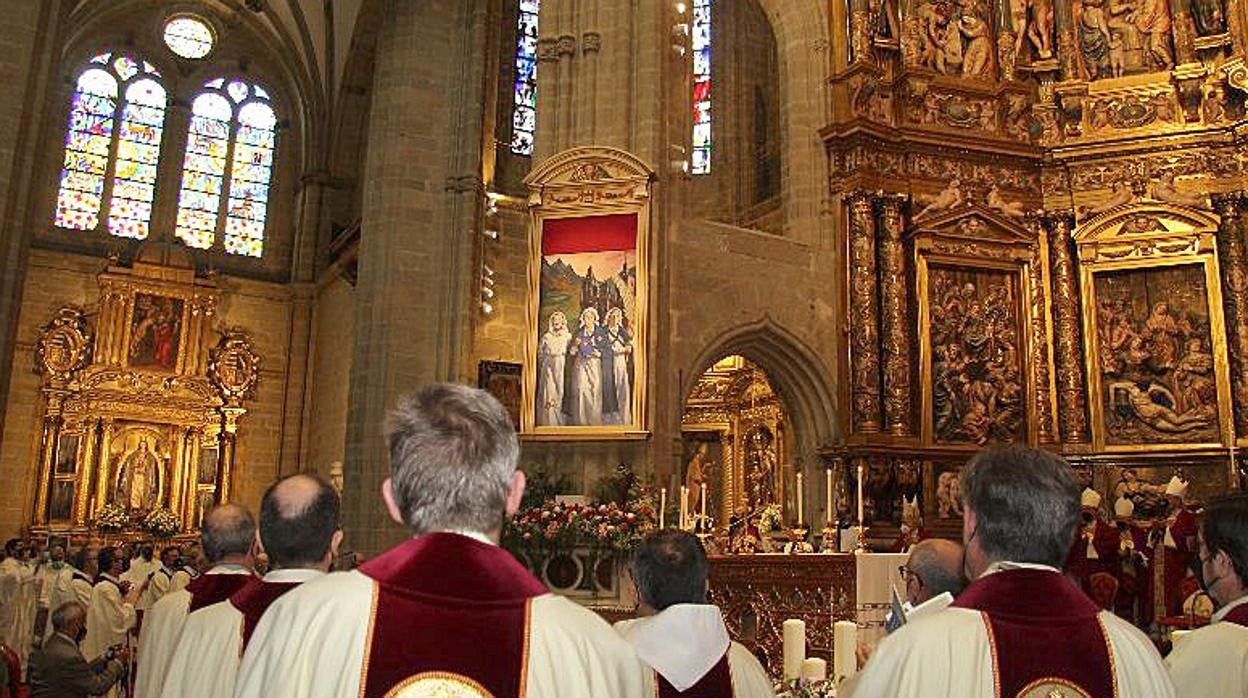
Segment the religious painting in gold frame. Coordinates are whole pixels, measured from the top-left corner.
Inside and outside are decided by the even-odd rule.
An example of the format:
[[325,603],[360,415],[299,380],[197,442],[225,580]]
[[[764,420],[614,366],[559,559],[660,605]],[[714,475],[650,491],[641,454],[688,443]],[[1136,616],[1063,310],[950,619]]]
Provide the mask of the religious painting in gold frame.
[[646,437],[649,276],[649,202],[652,171],[633,155],[613,148],[585,147],[558,153],[536,167],[526,181],[531,190],[529,284],[521,424],[522,434],[531,439],[625,439]]
[[1082,225],[1075,233],[1080,255],[1085,346],[1094,447],[1108,451],[1132,452],[1230,445],[1233,432],[1227,347],[1215,238],[1218,220],[1208,212],[1171,205],[1146,203],[1109,212]]
[[988,443],[1033,442],[1037,433],[1037,400],[1051,400],[1049,387],[1038,391],[1033,355],[1046,343],[1048,325],[1032,321],[1034,266],[1038,257],[1035,238],[1023,225],[974,205],[960,211],[918,219],[913,230],[918,308],[921,402],[921,442],[931,448],[963,451],[976,449]]

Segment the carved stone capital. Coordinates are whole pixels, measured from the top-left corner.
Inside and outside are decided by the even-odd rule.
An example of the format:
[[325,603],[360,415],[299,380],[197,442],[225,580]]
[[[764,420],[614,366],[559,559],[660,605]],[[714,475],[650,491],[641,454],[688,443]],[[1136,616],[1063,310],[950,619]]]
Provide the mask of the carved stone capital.
[[577,46],[577,41],[575,36],[568,34],[557,36],[556,43],[556,47],[557,53],[561,56],[571,56],[575,55]]
[[601,34],[597,32],[584,32],[582,36],[582,50],[583,54],[597,53],[601,50],[602,40]]
[[539,39],[537,46],[537,54],[539,62],[554,62],[559,59],[558,40],[554,38]]

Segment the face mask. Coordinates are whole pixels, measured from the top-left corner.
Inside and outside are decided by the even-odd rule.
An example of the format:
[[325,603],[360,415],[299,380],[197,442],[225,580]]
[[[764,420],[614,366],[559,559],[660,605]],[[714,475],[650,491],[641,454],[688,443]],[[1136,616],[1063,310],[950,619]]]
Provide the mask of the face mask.
[[1081,516],[1082,520],[1085,525],[1092,523],[1094,517],[1092,513],[1084,511],[1085,512],[1081,512]]
[[1207,580],[1203,573],[1204,564],[1199,554],[1192,560],[1191,568],[1198,583],[1201,590],[1212,598],[1211,587],[1216,584],[1221,580],[1220,576]]
[[87,629],[84,627],[80,627],[75,634],[75,642],[80,643],[84,641],[87,634]]

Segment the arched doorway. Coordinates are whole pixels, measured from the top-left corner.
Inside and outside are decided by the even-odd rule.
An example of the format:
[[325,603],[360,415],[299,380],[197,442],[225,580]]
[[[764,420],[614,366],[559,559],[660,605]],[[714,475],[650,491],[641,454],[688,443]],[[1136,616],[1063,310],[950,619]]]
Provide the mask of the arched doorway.
[[726,525],[730,516],[747,512],[756,513],[771,505],[779,505],[781,513],[791,510],[794,447],[789,414],[766,371],[741,354],[731,354],[718,360],[698,378],[685,398],[681,421],[681,450],[679,466],[668,484],[669,491],[680,492],[682,486],[687,487],[690,514],[702,515],[705,500],[705,514],[718,526]]

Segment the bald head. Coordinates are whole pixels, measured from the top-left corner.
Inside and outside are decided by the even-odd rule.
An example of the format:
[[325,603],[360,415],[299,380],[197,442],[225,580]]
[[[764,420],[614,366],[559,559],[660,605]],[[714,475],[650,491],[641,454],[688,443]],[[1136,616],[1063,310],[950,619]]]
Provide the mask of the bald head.
[[251,512],[244,507],[233,503],[226,503],[210,509],[203,517],[201,539],[204,556],[211,565],[225,561],[240,562],[249,555],[256,531],[256,522]]
[[916,605],[947,591],[955,597],[965,585],[963,574],[963,549],[960,544],[944,539],[929,539],[920,542],[912,547],[907,566],[911,573],[912,581],[907,582],[907,595],[910,602]]
[[327,568],[341,535],[338,525],[340,504],[338,493],[325,479],[313,474],[297,474],[281,479],[265,492],[261,505],[260,538],[272,569],[297,568]]

